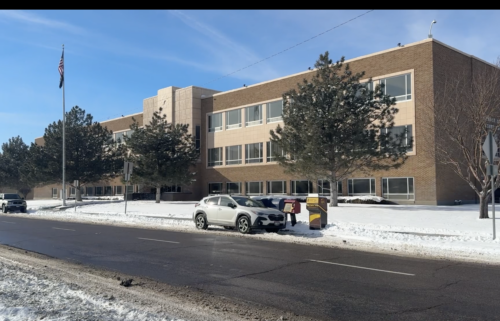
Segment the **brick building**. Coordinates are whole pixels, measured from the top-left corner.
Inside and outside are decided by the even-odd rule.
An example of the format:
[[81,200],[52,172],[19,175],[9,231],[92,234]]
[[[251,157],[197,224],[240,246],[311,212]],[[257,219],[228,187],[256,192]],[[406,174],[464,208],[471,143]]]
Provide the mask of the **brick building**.
[[[169,87],[158,90],[157,95],[143,100],[143,112],[103,122],[117,138],[127,132],[134,116],[141,123],[146,123],[161,106],[168,120],[177,123],[187,123],[201,151],[201,156],[196,171],[196,181],[190,186],[169,186],[164,188],[162,200],[198,200],[210,193],[237,193],[251,195],[306,195],[310,192],[328,194],[329,184],[320,180],[312,182],[285,174],[270,153],[269,131],[281,123],[282,94],[313,74],[313,69],[300,73],[224,92],[192,86],[184,88]],[[408,138],[413,137],[414,143],[406,163],[399,169],[377,172],[368,177],[358,173],[338,183],[339,195],[378,195],[399,203],[439,205],[451,204],[458,198],[465,203],[477,201],[474,192],[447,167],[438,164],[432,151],[432,140],[439,132],[431,133],[428,129],[433,117],[423,111],[424,103],[440,94],[445,76],[460,72],[471,77],[475,70],[482,68],[494,68],[495,66],[444,44],[434,39],[426,39],[422,41],[348,60],[352,72],[365,71],[366,80],[371,77],[375,83],[384,82],[387,93],[396,97],[399,111],[395,120],[395,130],[407,132]],[[83,195],[123,195],[124,189],[119,178],[113,181],[86,186]],[[34,198],[58,197],[61,185],[34,189]],[[128,192],[151,192],[146,186],[132,186]],[[36,138],[38,144],[43,143],[43,138]],[[68,195],[74,195],[70,188]]]

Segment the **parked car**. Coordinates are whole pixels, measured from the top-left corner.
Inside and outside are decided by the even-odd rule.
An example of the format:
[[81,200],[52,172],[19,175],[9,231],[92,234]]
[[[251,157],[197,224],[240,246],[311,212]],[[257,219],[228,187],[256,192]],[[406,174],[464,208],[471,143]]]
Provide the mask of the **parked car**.
[[198,229],[206,229],[210,225],[215,225],[222,226],[228,229],[236,228],[240,233],[247,234],[256,229],[264,229],[269,232],[276,232],[286,227],[286,215],[279,210],[265,207],[262,202],[257,201],[245,196],[222,195],[204,197],[200,202],[195,205],[195,209],[193,213],[193,219]]
[[18,210],[25,214],[27,206],[25,199],[14,193],[2,193],[4,194],[0,194],[0,205],[2,212],[2,213],[6,213],[9,211]]

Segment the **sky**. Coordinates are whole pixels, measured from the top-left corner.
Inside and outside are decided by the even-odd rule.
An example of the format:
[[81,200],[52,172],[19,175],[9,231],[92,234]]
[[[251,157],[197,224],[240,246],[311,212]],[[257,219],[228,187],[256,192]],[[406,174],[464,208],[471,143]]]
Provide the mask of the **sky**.
[[328,51],[334,62],[342,56],[349,59],[421,40],[427,38],[431,21],[436,20],[432,33],[435,39],[489,62],[495,62],[500,55],[500,44],[498,33],[500,26],[500,11],[404,10],[246,10],[149,10],[130,11],[122,10],[91,10],[65,11],[61,10],[19,11],[6,10],[0,13],[0,143],[5,143],[12,137],[20,136],[28,146],[37,137],[41,137],[49,124],[62,118],[63,97],[59,84],[58,66],[64,43],[65,49],[65,105],[66,111],[77,105],[93,116],[95,121],[103,121],[142,111],[143,99],[156,95],[159,89],[170,86],[184,87],[197,86],[223,91],[242,87],[304,71],[313,66],[321,53]]

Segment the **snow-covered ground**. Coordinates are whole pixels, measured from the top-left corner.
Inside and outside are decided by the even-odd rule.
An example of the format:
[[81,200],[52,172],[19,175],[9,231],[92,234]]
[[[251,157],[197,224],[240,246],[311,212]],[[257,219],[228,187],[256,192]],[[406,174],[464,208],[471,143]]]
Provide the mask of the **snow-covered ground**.
[[[328,208],[328,225],[322,230],[309,230],[309,215],[305,204],[301,203],[302,213],[297,215],[298,224],[292,227],[288,221],[287,230],[276,233],[257,232],[247,236],[241,236],[237,232],[214,228],[207,231],[197,231],[191,219],[196,202],[162,202],[157,204],[152,201],[129,201],[127,205],[127,215],[124,214],[125,206],[124,202],[115,200],[86,201],[65,210],[44,209],[44,207],[61,205],[59,200],[34,200],[28,201],[28,214],[12,214],[16,215],[27,215],[31,217],[121,225],[130,225],[180,230],[204,233],[223,233],[237,236],[264,239],[276,241],[345,247],[353,249],[375,251],[453,259],[500,263],[500,239],[492,240],[492,219],[478,219],[478,205],[438,206],[363,204],[342,203],[336,208]],[[68,201],[67,205],[73,206],[75,201]]]

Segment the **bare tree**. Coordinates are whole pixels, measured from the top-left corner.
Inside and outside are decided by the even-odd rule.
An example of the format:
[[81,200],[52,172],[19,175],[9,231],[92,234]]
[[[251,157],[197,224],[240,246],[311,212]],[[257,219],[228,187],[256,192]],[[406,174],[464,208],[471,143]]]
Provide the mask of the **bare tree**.
[[[447,166],[470,186],[477,195],[480,201],[480,209],[479,218],[488,218],[488,200],[491,195],[491,177],[485,174],[488,161],[482,149],[483,144],[490,130],[498,141],[500,125],[500,60],[498,60],[495,67],[482,63],[477,63],[473,67],[465,67],[459,70],[451,70],[437,78],[434,85],[434,95],[423,102],[423,113],[428,121],[424,139],[427,140],[425,145],[435,157],[437,163]],[[500,180],[497,176],[493,178],[496,187],[500,186]],[[498,164],[500,159],[496,158],[493,163]]]

